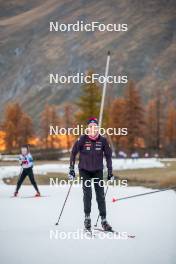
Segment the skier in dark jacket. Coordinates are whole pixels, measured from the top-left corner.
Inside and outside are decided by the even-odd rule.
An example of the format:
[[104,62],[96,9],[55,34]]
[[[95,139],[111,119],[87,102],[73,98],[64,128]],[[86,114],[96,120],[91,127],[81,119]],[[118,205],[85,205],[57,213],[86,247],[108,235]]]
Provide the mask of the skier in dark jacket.
[[21,155],[19,157],[19,162],[21,166],[21,173],[18,180],[16,188],[14,195],[16,197],[18,194],[18,192],[23,182],[26,177],[27,176],[28,176],[31,182],[31,183],[34,187],[36,191],[36,195],[34,196],[38,197],[40,196],[40,192],[39,191],[34,177],[33,170],[33,160],[32,156],[29,151],[29,146],[27,145],[23,145],[21,148]]
[[88,123],[88,128],[89,132],[88,135],[83,135],[77,140],[72,149],[70,160],[70,166],[69,179],[75,179],[75,173],[74,168],[76,155],[79,153],[79,163],[78,167],[80,176],[83,181],[83,196],[85,219],[84,224],[86,229],[91,229],[91,221],[90,217],[91,209],[92,191],[91,184],[91,179],[94,179],[94,186],[96,194],[96,198],[101,218],[101,223],[104,230],[109,231],[113,229],[109,224],[106,219],[106,205],[105,201],[104,188],[101,181],[103,180],[103,156],[105,156],[107,164],[108,171],[108,175],[107,180],[113,180],[112,167],[112,152],[110,147],[105,137],[101,136],[98,131],[98,120],[95,118],[90,118],[87,123]]

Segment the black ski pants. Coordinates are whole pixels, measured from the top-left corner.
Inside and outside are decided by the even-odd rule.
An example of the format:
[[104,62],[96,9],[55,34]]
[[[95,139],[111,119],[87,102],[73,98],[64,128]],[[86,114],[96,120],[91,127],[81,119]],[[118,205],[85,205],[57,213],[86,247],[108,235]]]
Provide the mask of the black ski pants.
[[39,192],[34,176],[32,167],[30,168],[24,168],[20,176],[19,177],[17,184],[16,191],[17,193],[20,188],[22,184],[26,177],[27,175],[29,178],[31,183],[34,187],[37,192]]
[[93,171],[89,171],[82,169],[79,170],[79,171],[81,179],[82,179],[83,192],[83,196],[84,210],[85,215],[90,215],[91,210],[92,192],[92,186],[91,188],[92,178],[93,180],[96,196],[96,198],[98,205],[99,212],[101,217],[106,217],[106,206],[105,199],[103,181],[102,183],[103,177],[103,170]]

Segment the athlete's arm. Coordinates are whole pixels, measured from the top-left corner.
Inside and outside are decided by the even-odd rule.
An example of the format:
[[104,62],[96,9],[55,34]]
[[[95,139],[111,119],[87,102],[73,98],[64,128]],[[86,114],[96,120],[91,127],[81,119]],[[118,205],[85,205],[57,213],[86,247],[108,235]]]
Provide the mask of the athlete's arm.
[[78,139],[73,146],[70,157],[70,167],[74,168],[76,157],[76,156],[78,153],[80,149],[80,143],[81,145],[80,140],[81,139]]
[[107,165],[108,171],[112,173],[112,151],[110,146],[107,140],[108,139],[105,139],[104,150],[104,157],[105,155]]
[[18,160],[20,165],[22,165],[23,161],[22,160],[22,156],[20,155]]

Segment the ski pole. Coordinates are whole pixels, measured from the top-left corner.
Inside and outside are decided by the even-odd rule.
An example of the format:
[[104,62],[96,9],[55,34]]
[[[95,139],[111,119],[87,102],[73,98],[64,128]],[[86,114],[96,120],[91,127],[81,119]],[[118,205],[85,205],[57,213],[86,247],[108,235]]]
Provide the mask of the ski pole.
[[[99,212],[95,225],[94,225],[96,228],[99,220],[100,214]],[[110,185],[107,185],[105,193],[105,197],[106,197],[109,186]]]
[[55,225],[58,225],[63,212],[65,205],[71,190],[73,183],[73,181],[70,185],[70,186],[65,199],[60,213],[58,219],[58,220]]
[[110,59],[110,51],[108,51],[107,55],[107,59],[105,71],[105,81],[103,87],[101,102],[100,108],[99,119],[99,127],[101,127],[102,123],[103,115],[104,105],[106,92],[107,82],[108,73],[109,69]]
[[151,194],[164,191],[171,190],[175,188],[176,188],[176,185],[175,187],[171,187],[163,189],[150,192],[148,192],[140,194],[130,196],[119,198],[114,198],[113,197],[112,202],[116,202],[121,200],[125,200],[128,199],[142,196]]

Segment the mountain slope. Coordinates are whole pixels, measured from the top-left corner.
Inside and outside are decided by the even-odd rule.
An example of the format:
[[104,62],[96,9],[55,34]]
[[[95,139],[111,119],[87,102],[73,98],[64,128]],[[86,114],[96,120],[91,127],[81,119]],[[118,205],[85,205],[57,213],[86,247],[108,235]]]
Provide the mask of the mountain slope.
[[[67,101],[74,101],[81,91],[80,86],[75,84],[63,85],[49,85],[48,73],[72,74],[78,72],[83,72],[92,67],[96,73],[104,74],[106,59],[106,54],[107,50],[111,50],[110,74],[119,75],[117,74],[128,75],[129,79],[135,80],[145,100],[152,97],[159,86],[163,93],[169,94],[175,101],[175,73],[176,63],[175,56],[176,46],[175,42],[176,36],[176,2],[172,0],[168,1],[164,0],[151,0],[147,1],[135,0],[118,1],[112,0],[108,1],[102,0],[94,1],[90,0],[86,1],[82,0],[75,1],[71,0],[64,1],[62,0],[58,1],[54,0],[46,1],[36,0],[29,3],[25,0],[18,1],[11,0],[6,2],[0,1],[0,34],[0,75],[1,79],[0,88],[1,95],[0,100],[0,110],[2,111],[6,103],[12,100],[17,100],[21,102],[25,110],[29,112],[33,117],[37,121],[45,103],[52,103],[59,105]],[[49,32],[49,21],[58,21],[61,23],[76,23],[77,19],[85,22],[98,21],[106,24],[111,23],[127,23],[129,30],[126,32],[117,33],[103,32],[72,32],[68,33],[58,32]],[[124,85],[113,85],[112,89],[116,96],[122,93]]]

